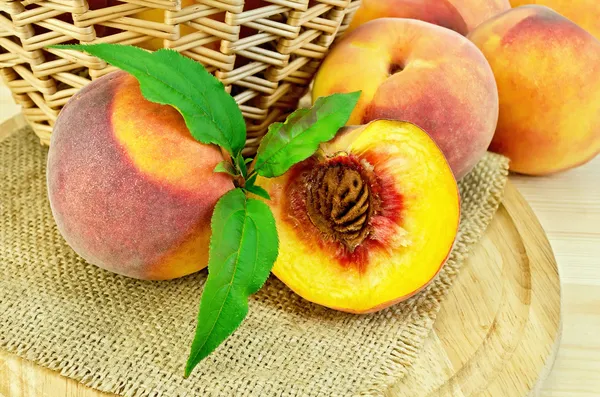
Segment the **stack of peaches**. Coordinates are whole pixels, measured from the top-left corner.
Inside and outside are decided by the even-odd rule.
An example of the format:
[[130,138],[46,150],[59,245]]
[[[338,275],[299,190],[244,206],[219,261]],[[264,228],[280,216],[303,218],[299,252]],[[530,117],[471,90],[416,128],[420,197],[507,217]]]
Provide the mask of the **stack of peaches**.
[[[459,196],[456,181],[464,177],[489,150],[509,156],[511,171],[538,176],[568,169],[592,159],[600,150],[600,40],[600,2],[596,0],[528,0],[545,5],[522,5],[523,0],[496,0],[364,0],[348,32],[329,52],[314,80],[313,99],[336,93],[362,91],[348,123],[332,141],[322,144],[319,152],[276,179],[257,180],[268,192],[280,239],[279,255],[272,272],[305,299],[343,311],[362,313],[376,311],[417,293],[438,273],[453,246],[459,222]],[[195,272],[207,265],[210,217],[217,199],[235,186],[228,176],[211,172],[224,157],[218,148],[193,141],[180,114],[173,108],[144,100],[134,77],[119,72],[92,83],[72,100],[82,107],[66,106],[57,123],[50,152],[48,178],[50,202],[59,228],[71,246],[90,262],[123,275],[146,279],[170,279]],[[59,130],[78,132],[69,137]]]
[[512,8],[508,0],[363,0],[346,36],[330,53],[318,73],[313,94],[314,98],[336,92],[362,91],[362,96],[350,122],[362,124],[378,118],[405,120],[416,124],[425,130],[442,149],[458,179],[462,178],[488,149],[509,157],[511,171],[532,175],[543,175],[572,168],[593,158],[600,149],[600,2],[593,0],[512,0]]

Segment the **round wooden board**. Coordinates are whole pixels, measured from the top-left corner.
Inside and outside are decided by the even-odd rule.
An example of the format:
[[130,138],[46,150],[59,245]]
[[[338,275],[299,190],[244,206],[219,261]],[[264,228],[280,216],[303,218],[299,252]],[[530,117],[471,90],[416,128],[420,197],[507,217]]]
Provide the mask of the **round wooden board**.
[[508,183],[504,200],[481,242],[475,249],[459,275],[437,318],[434,329],[417,361],[406,376],[391,388],[388,394],[395,397],[446,396],[480,396],[503,397],[535,396],[539,387],[550,371],[559,345],[561,329],[560,312],[560,282],[556,262],[547,238],[532,210],[514,186]]
[[[388,390],[387,397],[466,396],[516,397],[534,395],[541,382],[549,372],[558,346],[560,331],[560,283],[556,264],[552,251],[544,233],[531,209],[515,188],[509,182],[503,203],[481,242],[474,250],[443,305],[434,329],[417,361],[409,371],[408,375]],[[88,388],[49,370],[5,352],[0,352],[0,396],[4,393],[12,397],[36,396],[63,397],[96,397],[109,395]]]

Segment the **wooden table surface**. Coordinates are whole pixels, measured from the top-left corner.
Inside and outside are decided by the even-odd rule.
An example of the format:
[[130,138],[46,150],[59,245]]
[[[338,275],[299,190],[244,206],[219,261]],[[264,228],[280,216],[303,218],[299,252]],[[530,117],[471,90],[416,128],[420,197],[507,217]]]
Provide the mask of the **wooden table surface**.
[[[533,208],[546,232],[554,250],[561,273],[563,300],[563,332],[562,343],[554,368],[538,395],[542,397],[596,397],[600,395],[600,156],[590,163],[574,170],[547,177],[510,176],[512,181]],[[0,351],[0,397],[66,397],[99,396],[100,394],[68,380],[8,353]],[[4,91],[0,91],[0,124],[13,116],[19,111],[11,105]],[[12,127],[21,120],[14,118],[8,121]],[[7,128],[9,124],[1,124],[0,134]]]

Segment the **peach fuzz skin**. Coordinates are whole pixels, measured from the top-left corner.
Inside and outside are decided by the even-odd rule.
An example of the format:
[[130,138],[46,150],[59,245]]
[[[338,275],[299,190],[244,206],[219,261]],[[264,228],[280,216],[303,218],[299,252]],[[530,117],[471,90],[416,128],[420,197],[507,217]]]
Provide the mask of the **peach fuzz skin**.
[[192,138],[181,115],[172,107],[149,102],[142,97],[137,80],[124,72],[114,72],[91,83],[74,96],[61,111],[54,128],[48,157],[47,180],[51,208],[59,230],[69,245],[87,261],[110,271],[135,278],[156,280],[176,278],[198,271],[207,265],[211,215],[217,200],[226,192],[234,187],[231,179],[224,174],[213,173],[214,166],[224,158],[216,146],[200,144]]
[[575,167],[590,160],[600,152],[600,57],[600,41],[571,21],[546,7],[540,6],[522,6],[500,15],[477,28],[469,37],[485,54],[495,74],[500,98],[500,116],[496,133],[489,149],[511,158],[510,169],[516,172],[533,175],[545,175]]
[[[380,310],[413,296],[430,282],[441,269],[451,250],[458,228],[460,209],[457,185],[445,158],[437,146],[425,132],[413,124],[391,120],[378,120],[359,127],[347,127],[340,131],[335,139],[321,146],[322,155],[312,157],[296,165],[283,176],[273,179],[259,179],[258,183],[270,193],[271,200],[267,202],[274,214],[280,239],[279,255],[272,272],[297,294],[312,302],[338,310],[353,313],[368,313]],[[311,185],[313,172],[320,167],[340,164],[355,164],[368,174],[369,190],[376,209],[368,219],[369,234],[352,252],[338,240],[323,233],[308,215],[310,191],[324,185]]]
[[313,100],[338,92],[363,91],[347,125],[360,125],[379,118],[409,121],[424,129],[436,142],[446,156],[457,179],[462,178],[485,154],[495,130],[498,116],[498,95],[493,73],[482,53],[464,37],[452,31],[421,21],[403,19],[383,18],[366,23],[342,39],[328,54],[317,74],[312,94]]
[[435,24],[456,31],[464,36],[479,24],[500,13],[510,9],[509,0],[362,0],[361,5],[357,11],[349,27],[350,31],[367,22],[376,19],[389,17],[415,19]]
[[525,5],[540,5],[549,7],[577,24],[600,40],[600,1],[596,0],[510,0],[513,7],[517,7]]

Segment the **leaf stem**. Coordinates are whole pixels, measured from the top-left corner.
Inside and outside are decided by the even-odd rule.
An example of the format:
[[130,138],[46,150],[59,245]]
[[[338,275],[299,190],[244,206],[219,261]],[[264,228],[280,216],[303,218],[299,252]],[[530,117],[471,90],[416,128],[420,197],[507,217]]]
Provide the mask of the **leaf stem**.
[[244,188],[246,184],[246,179],[242,176],[244,175],[237,175],[234,179],[234,184],[235,186],[240,188]]
[[221,152],[224,158],[224,160],[228,162],[233,164],[232,162],[232,158],[230,154],[224,147],[220,146],[219,147]]
[[257,173],[256,171],[252,170],[249,173],[247,178],[245,179],[247,180],[251,180]]
[[255,172],[254,170],[257,158],[257,156],[255,156],[252,161],[249,167],[248,168],[249,177],[255,174]]

